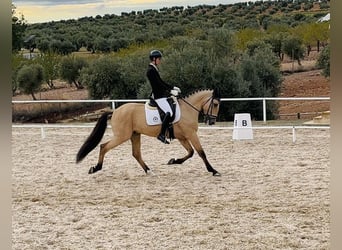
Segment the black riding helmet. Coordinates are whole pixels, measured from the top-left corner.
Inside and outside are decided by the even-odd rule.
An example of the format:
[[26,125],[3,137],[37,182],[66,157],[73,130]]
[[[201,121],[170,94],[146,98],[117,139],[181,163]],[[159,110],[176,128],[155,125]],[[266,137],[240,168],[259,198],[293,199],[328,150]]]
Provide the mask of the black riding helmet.
[[152,50],[149,55],[150,60],[153,60],[155,58],[161,58],[162,57],[162,53],[158,50]]

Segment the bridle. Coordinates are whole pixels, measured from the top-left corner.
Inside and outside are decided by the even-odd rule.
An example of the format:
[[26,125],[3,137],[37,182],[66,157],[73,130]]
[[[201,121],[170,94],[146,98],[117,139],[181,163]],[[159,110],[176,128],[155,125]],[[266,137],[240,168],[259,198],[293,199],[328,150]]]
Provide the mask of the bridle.
[[[182,97],[179,98],[181,99],[192,108],[204,116],[204,122],[207,123],[205,122],[209,121],[209,125],[211,125],[215,123],[217,116],[218,115],[213,115],[212,112],[214,104],[214,100],[219,100],[218,98],[214,98],[213,94],[202,106],[202,108],[201,110],[197,109],[197,108],[187,101]],[[209,107],[206,113],[203,112],[203,107],[210,101]]]

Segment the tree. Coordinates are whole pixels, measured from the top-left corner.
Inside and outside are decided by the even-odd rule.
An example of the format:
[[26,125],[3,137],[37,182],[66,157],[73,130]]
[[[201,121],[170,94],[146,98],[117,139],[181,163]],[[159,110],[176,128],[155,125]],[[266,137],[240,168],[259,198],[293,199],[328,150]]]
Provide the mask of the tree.
[[277,25],[273,25],[268,28],[266,37],[265,38],[265,42],[271,45],[272,49],[272,50],[278,57],[281,61],[284,59],[283,44],[285,39],[289,34],[289,29],[290,28],[283,24],[279,25],[278,23]]
[[[183,93],[188,93],[193,91],[197,89],[206,87],[206,83],[209,82],[210,75],[209,72],[209,55],[208,51],[200,41],[189,39],[182,39],[182,41],[177,40],[170,50],[168,50],[165,54],[164,62],[161,66],[161,73],[166,82],[170,83],[169,84],[181,87]],[[177,44],[184,44],[178,47]]]
[[12,69],[12,95],[14,95],[18,89],[19,88],[17,78],[18,72],[22,66],[28,63],[29,59],[24,58],[21,54],[17,53],[12,53],[12,63],[11,61]]
[[110,52],[111,48],[111,44],[110,43],[107,39],[100,37],[101,38],[97,38],[94,43],[95,45],[95,47],[96,51],[106,52],[104,53]]
[[18,51],[22,48],[23,44],[23,39],[26,27],[27,27],[26,22],[23,15],[22,15],[18,17],[17,18],[15,9],[16,9],[15,5],[12,4],[12,50],[14,51]]
[[227,29],[223,28],[218,28],[220,29],[210,29],[208,35],[208,46],[211,50],[212,59],[214,60],[219,57],[223,57],[227,55],[232,55],[233,53],[235,42],[234,37],[232,32]]
[[299,38],[294,36],[290,36],[286,38],[285,39],[283,43],[283,47],[282,49],[284,53],[294,60],[297,60],[299,66],[300,64],[301,66],[301,59],[303,59],[305,50],[303,46],[302,40]]
[[[146,48],[124,56],[116,61],[119,63],[119,69],[122,80],[121,89],[125,93],[120,93],[120,96],[127,98],[137,98],[138,96],[142,98],[148,98],[151,91],[149,84],[146,84],[147,82],[146,74],[147,66],[149,62],[149,57],[148,59],[149,52]],[[143,90],[141,86],[146,86],[147,92],[139,92]]]
[[[249,83],[249,97],[273,97],[278,95],[280,90],[280,85],[282,81],[281,75],[279,70],[280,66],[279,60],[272,50],[270,46],[265,46],[254,47],[252,52],[250,51],[242,56],[241,61],[240,70],[243,80]],[[262,119],[262,104],[259,102],[252,102],[247,103],[247,110],[257,119]],[[268,105],[267,114],[272,117],[277,108],[274,103],[269,103]]]
[[65,40],[61,42],[61,46],[59,52],[63,55],[67,55],[71,53],[76,50],[75,46],[73,45],[71,41],[67,40]]
[[82,83],[79,78],[80,77],[80,73],[83,67],[85,67],[88,65],[85,59],[83,58],[72,56],[66,56],[61,60],[60,69],[60,74],[61,78],[67,81],[70,85],[73,84],[75,85],[77,89],[82,89],[83,87]]
[[126,39],[118,38],[120,39],[112,39],[110,42],[110,49],[115,52],[117,52],[121,49],[127,48],[129,45],[129,41]]
[[94,99],[111,98],[125,98],[125,84],[122,79],[119,69],[119,64],[107,56],[98,58],[92,63],[90,67],[83,68],[81,72],[81,79],[87,87],[90,97]]
[[247,43],[255,39],[261,38],[263,34],[260,31],[260,30],[248,28],[246,28],[236,32],[236,40],[237,40],[236,44],[237,48],[243,51],[246,49],[247,45]]
[[45,53],[49,52],[50,48],[50,45],[48,40],[46,39],[44,39],[42,40],[37,43],[37,47],[40,52]]
[[[239,69],[240,65],[234,64],[229,64],[223,60],[220,60],[220,62],[217,62],[213,67],[211,71],[211,79],[208,87],[213,88],[219,88],[221,95],[223,96],[232,98],[237,97],[237,98],[250,96],[250,82],[244,80],[241,75]],[[220,120],[232,120],[236,112],[244,111],[246,106],[246,102],[222,102],[220,106]]]
[[44,79],[47,84],[51,89],[54,88],[53,80],[55,80],[58,76],[59,69],[60,57],[59,55],[51,51],[48,51],[44,53],[40,53],[38,58],[36,58],[36,61],[41,65],[42,65],[44,73]]
[[281,33],[272,33],[267,35],[264,39],[265,42],[271,46],[273,53],[275,53],[281,61],[284,59],[283,44],[284,38],[286,35],[286,33],[279,32]]
[[44,79],[43,71],[43,67],[41,65],[37,64],[33,64],[29,65],[24,65],[18,72],[17,79],[18,85],[21,91],[26,94],[30,94],[34,100],[37,100],[34,94],[36,92],[39,90]]
[[60,53],[62,45],[62,42],[59,40],[52,40],[49,45],[49,49],[55,53]]
[[307,46],[316,45],[317,43],[317,49],[318,53],[320,50],[320,46],[321,42],[328,42],[330,36],[329,31],[329,23],[327,22],[321,22],[319,23],[310,23],[299,25],[292,30],[292,34],[299,36],[302,40],[305,45]]
[[67,55],[74,51],[75,51],[75,46],[68,40],[62,40],[64,41],[58,40],[52,40],[51,44],[50,42],[49,50],[50,50],[56,53],[64,55]]
[[322,69],[322,74],[326,77],[330,77],[330,45],[327,45],[320,53],[317,62],[317,66]]

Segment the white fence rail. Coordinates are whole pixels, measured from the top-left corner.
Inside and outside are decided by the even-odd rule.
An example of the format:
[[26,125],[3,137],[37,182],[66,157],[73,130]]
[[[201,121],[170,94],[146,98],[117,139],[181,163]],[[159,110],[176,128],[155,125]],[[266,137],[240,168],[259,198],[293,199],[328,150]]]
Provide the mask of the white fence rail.
[[[14,124],[13,123],[12,128],[35,128],[40,129],[41,133],[41,137],[42,139],[46,138],[46,134],[45,132],[47,128],[92,128],[95,126],[93,122],[92,124],[39,124]],[[245,129],[253,129],[253,130],[258,129],[291,129],[292,131],[292,141],[295,142],[297,137],[296,134],[296,130],[301,129],[330,129],[330,126],[253,126]],[[233,127],[229,126],[200,126],[199,129],[206,129],[211,130],[209,129],[222,130],[231,130],[235,128]],[[107,128],[111,128],[111,126],[107,124]],[[238,128],[240,129],[244,129],[245,128]]]
[[[301,100],[310,101],[330,101],[330,97],[257,97],[253,98],[221,98],[221,101],[262,101],[263,105],[263,120],[265,124],[267,120],[266,115],[266,107],[267,101],[279,101],[283,100],[288,101],[297,101]],[[111,103],[112,109],[115,109],[115,103],[139,102],[145,102],[149,99],[114,99],[110,100],[12,100],[12,104],[37,103],[102,103]]]

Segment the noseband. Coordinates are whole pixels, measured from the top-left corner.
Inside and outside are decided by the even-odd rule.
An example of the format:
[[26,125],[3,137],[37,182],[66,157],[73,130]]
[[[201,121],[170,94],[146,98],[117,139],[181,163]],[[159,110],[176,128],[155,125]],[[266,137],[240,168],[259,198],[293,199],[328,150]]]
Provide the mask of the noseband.
[[202,108],[201,112],[204,116],[205,117],[204,120],[205,124],[208,120],[209,121],[209,125],[213,124],[211,122],[215,123],[217,116],[218,115],[213,115],[212,112],[214,104],[214,100],[215,98],[213,96],[209,98],[203,105],[204,108],[204,106],[205,104],[210,101],[209,107],[206,114],[203,112],[203,108]]

